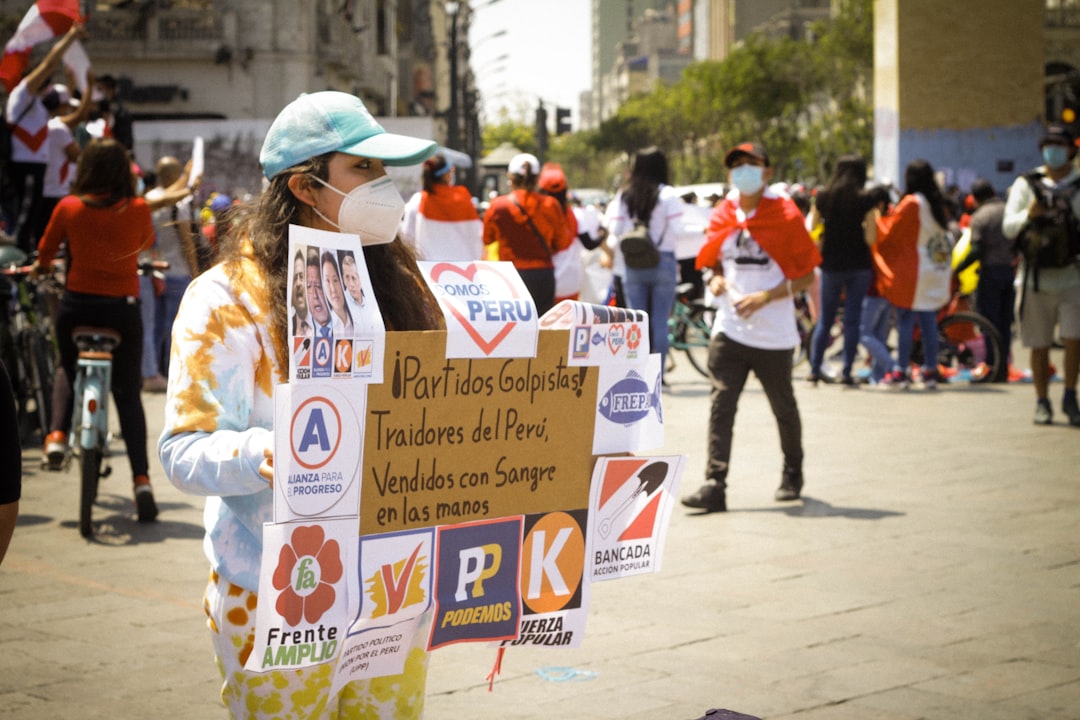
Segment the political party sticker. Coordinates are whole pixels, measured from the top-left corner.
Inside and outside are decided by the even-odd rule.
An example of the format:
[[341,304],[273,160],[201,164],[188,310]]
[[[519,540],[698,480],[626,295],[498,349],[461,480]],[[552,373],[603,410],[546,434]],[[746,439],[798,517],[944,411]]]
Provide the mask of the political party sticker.
[[587,509],[530,515],[525,517],[522,550],[521,590],[523,605],[522,623],[517,638],[496,643],[503,646],[578,647],[583,639],[587,614],[589,584],[584,582]]
[[312,359],[312,367],[311,378],[330,378],[333,374],[333,338],[331,334],[330,336],[316,336],[314,343],[314,347]]
[[301,380],[305,380],[311,377],[312,359],[312,337],[298,336],[293,338],[293,351],[291,362],[293,363],[294,373],[293,378]]
[[687,456],[660,456],[633,458],[600,458],[595,467],[590,488],[590,525],[588,533],[587,576],[589,581],[606,580],[659,571],[671,511]]
[[358,515],[360,494],[359,476],[364,428],[362,408],[366,405],[367,386],[362,383],[344,393],[343,386],[332,381],[316,382],[280,384],[275,389],[275,416],[279,430],[275,435],[274,472],[274,520],[278,522],[331,515]]
[[[426,645],[431,617],[431,594],[434,560],[434,529],[359,537],[359,572],[362,600],[359,613],[348,630],[334,683],[335,688],[353,680],[399,674],[403,671],[410,647]],[[422,639],[415,636],[420,632],[424,633]]]
[[260,581],[253,648],[245,667],[254,672],[303,668],[334,661],[338,656],[348,623],[348,581],[345,570],[356,558],[357,517],[308,523],[264,524],[263,531],[262,575]]
[[427,283],[443,309],[447,326],[446,358],[507,358],[535,356],[538,326],[537,310],[531,296],[511,262],[474,262],[470,263],[420,262],[419,266]]
[[645,358],[649,345],[642,340],[648,336],[649,320],[647,313],[641,311],[581,303],[574,301],[562,301],[540,319],[541,328],[564,328],[570,330],[568,354],[568,366],[590,366],[616,361],[637,361]]
[[599,365],[597,408],[592,452],[598,455],[620,452],[641,451],[663,446],[664,430],[662,404],[660,355],[654,353],[643,359],[633,362],[613,362]]
[[453,643],[512,639],[517,636],[521,612],[521,602],[519,590],[519,568],[523,521],[522,516],[437,527],[435,590],[435,615],[428,643],[431,650]]
[[353,342],[353,372],[356,377],[363,377],[372,376],[374,369],[374,347],[375,343],[371,340],[358,339]]
[[348,338],[344,338],[335,340],[333,365],[334,369],[334,377],[351,378],[353,373],[353,340]]
[[354,234],[330,232],[292,225],[290,231],[291,282],[287,286],[287,301],[289,305],[289,334],[293,351],[290,357],[289,378],[303,382],[311,378],[358,379],[367,382],[381,382],[385,347],[385,328],[375,295],[371,290],[370,276],[359,238]]

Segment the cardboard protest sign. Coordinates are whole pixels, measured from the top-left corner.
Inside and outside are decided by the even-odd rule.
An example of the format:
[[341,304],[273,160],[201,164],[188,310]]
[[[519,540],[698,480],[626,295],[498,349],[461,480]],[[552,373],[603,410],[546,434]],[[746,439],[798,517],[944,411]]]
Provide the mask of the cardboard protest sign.
[[511,262],[485,262],[466,263],[418,262],[425,279],[444,311],[447,329],[445,358],[531,357],[535,354],[538,314],[530,293]]
[[369,386],[365,431],[360,532],[367,534],[587,506],[589,481],[594,464],[592,431],[594,426],[597,368],[566,365],[566,331],[539,332],[536,357],[512,359],[446,359],[443,332],[396,332],[387,335],[388,383]]
[[335,662],[333,693],[351,681],[397,674],[421,652],[460,642],[489,642],[499,646],[577,647],[583,640],[592,581],[657,571],[684,458],[602,457],[663,445],[659,355],[647,355],[648,316],[640,311],[564,302],[540,319],[526,288],[510,263],[423,263],[422,270],[447,315],[447,331],[385,333],[373,293],[357,237],[293,227],[289,242],[294,274],[290,289],[290,383],[275,390],[274,523],[264,525],[264,549],[254,648],[247,666],[257,672]]
[[668,524],[685,461],[685,456],[655,457],[602,458],[598,461],[593,479],[589,508],[592,521],[588,535],[588,577],[590,581],[606,580],[659,571]]

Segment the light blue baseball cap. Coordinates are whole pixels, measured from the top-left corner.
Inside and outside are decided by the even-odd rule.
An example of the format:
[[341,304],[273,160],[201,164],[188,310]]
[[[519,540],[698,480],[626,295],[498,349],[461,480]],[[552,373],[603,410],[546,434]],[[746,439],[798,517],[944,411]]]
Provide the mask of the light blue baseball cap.
[[359,98],[344,92],[322,91],[302,94],[281,111],[270,127],[260,153],[260,162],[265,177],[271,179],[283,171],[314,157],[335,151],[357,156],[378,159],[391,166],[407,166],[421,163],[436,151],[437,145],[434,141],[389,133],[378,123]]

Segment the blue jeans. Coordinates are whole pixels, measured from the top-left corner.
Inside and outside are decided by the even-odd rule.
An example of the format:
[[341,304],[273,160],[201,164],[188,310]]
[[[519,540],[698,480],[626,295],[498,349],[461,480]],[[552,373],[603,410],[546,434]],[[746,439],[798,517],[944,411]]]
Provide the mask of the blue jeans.
[[859,342],[862,305],[872,279],[872,269],[847,271],[821,271],[821,309],[812,339],[810,365],[812,374],[820,375],[828,338],[843,296],[844,302],[843,331],[843,377],[850,377]]
[[189,275],[165,275],[165,290],[163,294],[155,299],[155,312],[153,334],[154,349],[160,370],[164,375],[167,371],[171,348],[171,337],[172,327],[181,301],[188,286],[192,279]]
[[884,297],[868,295],[864,298],[861,317],[860,340],[872,357],[871,378],[876,382],[882,380],[885,374],[893,369],[895,363],[885,342],[890,328],[890,320],[892,309],[891,305]]
[[155,324],[155,307],[156,299],[151,276],[143,275],[139,277],[140,289],[140,309],[143,328],[141,360],[141,378],[149,378],[159,374],[158,357],[154,344]]
[[623,282],[623,287],[628,308],[647,311],[649,315],[650,339],[650,351],[665,357],[668,349],[668,338],[667,321],[674,304],[677,275],[677,263],[674,252],[660,252],[660,263],[656,267],[645,269],[627,268]]
[[939,346],[937,324],[937,310],[921,311],[897,308],[898,340],[898,363],[902,371],[907,372],[910,362],[914,338],[914,328],[917,321],[921,330],[924,357],[923,368],[924,372],[937,372],[937,358]]

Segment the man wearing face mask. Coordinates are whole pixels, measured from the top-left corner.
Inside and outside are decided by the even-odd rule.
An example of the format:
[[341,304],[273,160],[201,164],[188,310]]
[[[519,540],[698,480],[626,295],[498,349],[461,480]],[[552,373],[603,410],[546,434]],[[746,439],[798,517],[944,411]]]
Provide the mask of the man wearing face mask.
[[[1076,386],[1080,364],[1080,272],[1074,239],[1067,263],[1060,267],[1049,267],[1025,255],[1024,276],[1019,313],[1021,341],[1030,351],[1033,382],[1037,397],[1035,424],[1048,425],[1054,421],[1048,394],[1050,375],[1050,349],[1053,344],[1055,325],[1065,348],[1063,410],[1070,425],[1080,427],[1080,408],[1077,403]],[[1055,217],[1058,223],[1073,223],[1073,239],[1080,216],[1080,174],[1074,164],[1077,148],[1071,132],[1063,126],[1049,126],[1039,142],[1044,165],[1017,179],[1009,190],[1002,227],[1007,238],[1018,240],[1029,224],[1041,218]],[[1055,196],[1070,206],[1072,216],[1051,214],[1049,203]]]
[[726,485],[737,404],[751,370],[760,381],[778,425],[784,460],[781,483],[774,497],[779,502],[799,499],[803,487],[801,421],[792,386],[792,353],[799,340],[794,319],[793,295],[811,285],[821,255],[805,228],[802,214],[791,199],[778,195],[766,186],[774,175],[768,155],[760,144],[748,142],[733,147],[724,158],[733,190],[714,208],[706,234],[707,240],[697,257],[697,268],[711,273],[707,285],[717,304],[708,360],[712,388],[708,436],[709,457],[706,468],[706,482],[697,492],[681,500],[685,506],[710,512],[726,512]]

